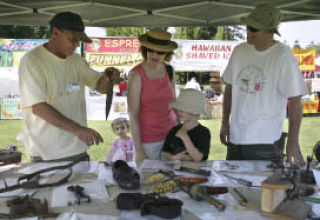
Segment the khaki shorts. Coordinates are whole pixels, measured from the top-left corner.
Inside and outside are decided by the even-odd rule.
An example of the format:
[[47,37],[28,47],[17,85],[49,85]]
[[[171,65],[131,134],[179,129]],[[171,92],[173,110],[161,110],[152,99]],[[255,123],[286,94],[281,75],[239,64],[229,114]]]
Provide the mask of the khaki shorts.
[[287,133],[282,133],[280,139],[276,141],[272,144],[258,144],[242,145],[238,145],[231,143],[228,144],[227,149],[227,155],[226,160],[278,160],[282,153],[283,154],[286,141]]
[[161,141],[148,143],[143,143],[142,146],[145,152],[147,158],[145,159],[154,160],[160,160],[162,159],[162,155],[161,152],[164,142],[164,140]]

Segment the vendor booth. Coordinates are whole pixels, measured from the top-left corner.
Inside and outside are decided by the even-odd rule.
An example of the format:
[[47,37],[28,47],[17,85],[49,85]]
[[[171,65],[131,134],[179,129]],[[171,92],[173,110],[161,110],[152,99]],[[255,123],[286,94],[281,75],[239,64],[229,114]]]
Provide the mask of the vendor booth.
[[[135,161],[125,166],[118,167],[113,163],[94,161],[19,163],[14,162],[0,167],[0,219],[19,218],[36,219],[40,218],[64,220],[75,219],[115,220],[122,219],[168,219],[168,213],[171,219],[179,220],[198,219],[250,219],[319,218],[320,214],[319,200],[320,170],[318,162],[309,162],[307,166],[300,169],[276,158],[276,161],[203,161],[199,162],[161,161]],[[0,5],[0,24],[9,25],[47,25],[54,14],[64,11],[71,11],[81,15],[87,26],[115,27],[120,26],[180,26],[225,25],[239,24],[239,18],[248,14],[258,3],[253,0],[215,0],[211,1],[191,0],[161,0],[157,1],[143,0],[136,1],[110,0],[41,1],[1,0]],[[319,18],[320,5],[318,0],[297,1],[285,0],[275,0],[271,2],[284,12],[283,21],[305,20]],[[222,100],[209,100],[207,104],[212,107],[210,117],[221,117],[222,107]],[[195,47],[201,55],[190,55],[200,60],[204,57],[219,58],[215,52],[201,52],[199,47]],[[128,110],[120,97],[115,103],[114,111],[120,114]],[[303,172],[307,177],[312,175],[316,181],[311,183],[304,183],[300,177]],[[223,53],[222,58],[226,60],[231,52],[228,47],[219,47]],[[16,106],[5,99],[3,106]],[[100,61],[98,56],[92,55],[92,62]],[[130,199],[119,201],[120,194]],[[149,177],[153,177],[151,182],[146,181]],[[136,186],[132,187],[133,179]]]

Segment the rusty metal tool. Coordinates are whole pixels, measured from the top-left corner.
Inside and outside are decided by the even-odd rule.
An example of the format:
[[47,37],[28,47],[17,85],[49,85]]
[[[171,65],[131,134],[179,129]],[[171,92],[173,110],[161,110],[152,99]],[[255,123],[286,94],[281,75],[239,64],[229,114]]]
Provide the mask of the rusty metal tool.
[[209,170],[197,169],[186,167],[180,167],[179,171],[186,172],[187,172],[200,175],[205,176],[209,176],[211,175],[211,171]]
[[232,179],[238,182],[238,183],[247,187],[252,187],[252,182],[250,181],[239,178],[236,178],[230,175],[228,175],[224,173],[218,171],[214,171],[217,172],[219,174],[220,174],[230,179]]
[[83,198],[87,199],[87,203],[90,203],[91,201],[91,200],[90,196],[85,194],[84,192],[84,188],[78,185],[73,186],[72,184],[72,186],[68,186],[67,189],[69,191],[73,192],[76,198],[76,202],[79,206],[81,202],[82,197]]

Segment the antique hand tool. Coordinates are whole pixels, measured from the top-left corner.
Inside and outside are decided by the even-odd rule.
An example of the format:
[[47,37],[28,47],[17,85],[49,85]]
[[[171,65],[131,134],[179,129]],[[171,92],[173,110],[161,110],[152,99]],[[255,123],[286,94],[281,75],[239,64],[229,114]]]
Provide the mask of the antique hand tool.
[[252,187],[252,182],[250,181],[239,178],[236,178],[230,175],[228,175],[224,173],[218,171],[214,171],[217,172],[219,174],[220,174],[230,179],[236,180],[239,184],[249,187]]
[[9,206],[9,213],[0,213],[0,219],[17,219],[38,216],[39,219],[51,218],[55,218],[60,214],[52,212],[49,210],[47,200],[44,200],[43,203],[40,199],[30,198],[27,194],[26,196],[20,197],[15,197],[14,199],[6,201],[8,208]]
[[316,183],[315,180],[312,170],[310,170],[310,165],[312,161],[312,156],[307,156],[307,168],[306,170],[301,172],[300,177],[301,182],[307,184],[314,184]]
[[206,177],[189,177],[179,176],[181,177],[177,177],[176,180],[178,181],[179,185],[192,184],[198,184],[203,183],[208,181],[208,178]]
[[111,83],[112,85],[107,88],[106,91],[106,103],[105,110],[106,120],[107,120],[109,115],[112,103],[113,97],[113,89],[114,85],[113,78],[113,72],[111,71],[107,71],[106,73],[109,78],[110,79],[112,83]]
[[173,171],[165,171],[161,170],[160,169],[159,174],[163,174],[164,176],[161,176],[163,180],[164,177],[165,176],[169,177],[169,179],[176,181],[178,185],[193,184],[198,184],[203,183],[208,181],[208,179],[207,177],[191,176],[181,176],[175,175]]
[[0,166],[10,164],[16,163],[20,163],[21,161],[21,159],[22,153],[10,148],[8,149],[0,149]]
[[223,194],[228,193],[228,188],[226,187],[218,187],[208,186],[204,186],[208,195],[212,195]]
[[[7,184],[5,180],[4,181],[4,188],[0,188],[0,193],[2,193],[15,190],[20,188],[29,189],[35,189],[49,187],[58,186],[62,184],[67,182],[72,175],[72,166],[84,159],[81,156],[80,158],[65,165],[61,165],[42,169],[32,173],[23,175],[18,178],[17,183],[17,184],[9,186]],[[59,179],[55,182],[45,183],[40,183],[40,179],[41,175],[52,171],[63,170],[65,169],[69,172],[63,177]]]
[[81,198],[83,198],[87,199],[87,203],[90,203],[91,201],[91,200],[90,196],[85,194],[84,192],[84,188],[78,185],[71,185],[73,186],[69,186],[68,185],[67,190],[73,192],[77,200],[76,201],[76,202],[79,206],[81,202]]
[[192,173],[205,176],[209,176],[211,175],[211,171],[207,170],[197,169],[185,167],[180,167],[179,171]]
[[235,188],[233,190],[237,195],[239,197],[238,201],[240,205],[246,207],[248,206],[248,202],[245,196],[239,191]]
[[180,188],[184,190],[183,191],[187,192],[191,198],[198,201],[205,200],[207,201],[214,206],[220,211],[224,211],[225,209],[225,205],[219,201],[207,195],[207,191],[206,191],[205,187],[197,185],[192,185],[190,186],[183,186]]

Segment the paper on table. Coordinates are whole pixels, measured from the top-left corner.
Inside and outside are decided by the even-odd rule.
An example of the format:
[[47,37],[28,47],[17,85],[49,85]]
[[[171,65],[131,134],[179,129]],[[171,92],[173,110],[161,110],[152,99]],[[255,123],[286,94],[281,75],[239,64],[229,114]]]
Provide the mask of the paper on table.
[[320,187],[320,171],[315,169],[312,169],[314,177],[316,181],[317,186]]
[[102,163],[99,164],[99,169],[98,180],[102,181],[103,182],[107,185],[116,185],[116,183],[113,178],[113,176],[112,167],[110,166],[106,166]]
[[219,174],[214,171],[212,171],[210,177],[208,177],[208,181],[202,184],[202,185],[211,186],[216,186],[233,187],[237,187],[242,186],[235,180],[228,178],[225,176]]
[[[166,220],[166,219],[153,215],[141,216],[141,214],[140,210],[121,210],[120,215],[120,219],[123,220],[130,220],[134,219],[145,220]],[[178,218],[173,218],[173,220],[179,220],[182,218],[180,217],[176,217]]]
[[232,207],[227,207],[225,211],[220,213],[220,215],[215,219],[220,220],[230,219],[245,220],[251,219],[260,220],[270,220],[270,218],[262,216],[260,212],[256,210],[247,209],[240,211],[234,210],[234,208]]
[[[71,192],[67,190],[67,187],[71,185],[69,184],[64,184],[64,185],[56,187],[54,187],[52,194],[52,201],[51,206],[54,207],[63,207],[67,206],[69,202],[74,203],[75,199],[74,193]],[[97,181],[93,182],[76,184],[82,186],[84,189],[84,193],[90,196],[91,198],[91,203],[97,202],[102,200],[106,200],[108,196],[105,186],[101,181]],[[81,200],[82,204],[86,202],[82,201]]]
[[254,169],[253,162],[247,161],[234,161],[218,160],[214,160],[213,163],[212,168],[215,170],[224,172],[237,172],[244,173],[242,172],[250,173],[254,173],[255,170]]
[[[320,216],[320,204],[316,203],[307,202],[308,204],[312,206],[312,211],[314,212],[315,216]],[[320,192],[318,192],[309,197],[314,198],[318,198],[319,200],[320,196]]]
[[[173,198],[179,199],[184,202],[183,203],[183,209],[187,210],[201,219],[217,219],[215,218],[219,216],[219,211],[215,208],[209,203],[205,201],[196,201],[191,198],[190,197],[187,193],[183,192],[178,192],[176,193],[168,193],[167,195],[168,197]],[[229,200],[230,202],[233,198],[230,194],[230,199],[227,194],[223,194],[225,195],[219,195],[219,199],[222,203],[223,202],[226,206],[226,201],[222,201],[221,199],[226,196],[231,200]]]
[[7,171],[11,169],[12,168],[19,166],[15,164],[8,164],[10,165],[0,166],[0,174],[2,174],[2,173]]
[[[61,162],[42,162],[30,164],[28,167],[18,170],[17,173],[28,174],[44,169],[53,167],[58,166],[67,165],[65,164],[71,163],[67,161],[63,161]],[[81,161],[73,166],[72,169],[73,173],[95,173],[98,169],[98,161],[87,162],[85,161]],[[53,174],[57,172],[59,170],[53,170],[55,171],[48,172],[43,174],[44,176]],[[60,171],[59,173],[61,174],[68,171],[64,170],[66,171]]]
[[63,214],[62,214],[57,217],[57,220],[86,220],[90,219],[97,220],[118,220],[119,218],[120,217],[112,216],[101,215],[91,214],[86,214],[70,212],[68,212]]
[[273,170],[272,167],[267,167],[273,163],[270,161],[256,161],[257,169],[257,171],[261,171],[270,172]]
[[[202,184],[202,185],[215,186],[237,187],[244,186],[240,184],[235,180],[227,177],[214,171],[210,173],[212,174],[211,175],[208,179],[208,182]],[[244,174],[240,174],[232,173],[233,174],[228,173],[227,175],[235,178],[239,178],[245,180],[250,181],[252,182],[252,186],[261,186],[261,183],[268,177],[266,176]]]
[[174,170],[175,169],[179,169],[180,167],[181,162],[178,160],[169,161],[151,160],[144,160],[140,168],[140,172],[158,172],[159,170],[170,171]]
[[190,198],[186,193],[182,192],[177,193],[168,193],[167,196],[179,199],[183,201],[183,208],[195,215],[200,219],[204,220],[221,219],[235,219],[240,220],[255,219],[269,219],[260,215],[259,211],[247,209],[249,210],[236,211],[233,207],[240,207],[238,203],[235,199],[230,193],[212,196],[216,198],[226,206],[226,209],[222,212],[220,212],[209,203],[205,201],[196,201]]

